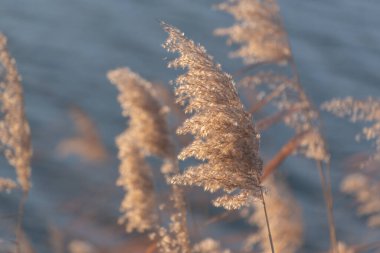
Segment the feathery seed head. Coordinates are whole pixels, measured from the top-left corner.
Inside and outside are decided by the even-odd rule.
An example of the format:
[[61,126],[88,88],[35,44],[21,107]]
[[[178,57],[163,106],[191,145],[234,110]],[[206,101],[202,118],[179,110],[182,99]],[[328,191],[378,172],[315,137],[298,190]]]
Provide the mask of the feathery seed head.
[[364,127],[361,134],[356,137],[360,140],[362,136],[367,140],[375,140],[376,147],[376,151],[369,159],[369,160],[361,164],[362,168],[366,166],[371,162],[380,162],[380,100],[370,97],[364,100],[356,100],[351,97],[348,97],[344,99],[334,99],[328,102],[324,103],[321,107],[325,110],[332,113],[337,116],[342,118],[345,117],[349,117],[350,121],[355,123],[358,122],[363,122],[370,123],[371,125]]
[[18,182],[25,193],[28,192],[31,186],[30,179],[31,170],[30,166],[32,154],[30,131],[29,125],[24,112],[23,90],[21,84],[21,79],[16,68],[15,61],[10,55],[7,50],[6,43],[6,37],[0,33],[0,102],[1,106],[0,111],[2,115],[0,122],[0,146],[4,153],[8,161],[16,170]]
[[259,137],[251,119],[251,115],[245,111],[239,98],[232,77],[222,71],[220,65],[213,62],[212,57],[207,54],[205,48],[186,38],[180,30],[163,22],[162,26],[169,36],[163,46],[170,52],[178,52],[180,56],[169,63],[169,67],[175,68],[179,67],[187,69],[186,73],[179,76],[176,80],[175,92],[178,103],[185,106],[185,112],[191,115],[178,130],[178,134],[190,134],[194,135],[194,141],[180,152],[179,158],[183,160],[192,157],[204,162],[197,166],[188,168],[184,173],[173,178],[172,183],[177,184],[201,186],[207,191],[213,192],[219,190],[223,190],[229,194],[237,190],[242,190],[237,195],[220,197],[214,204],[228,208],[238,208],[246,202],[250,196],[259,197],[260,187],[260,178],[262,170],[262,162],[259,156]]
[[235,25],[227,28],[220,28],[215,31],[216,35],[229,37],[228,44],[235,43],[241,45],[239,49],[235,51],[230,55],[233,57],[242,57],[247,64],[266,62],[282,62],[287,60],[290,56],[290,51],[289,46],[286,40],[286,35],[278,19],[278,14],[279,10],[278,6],[274,0],[230,0],[217,6],[217,8],[233,15],[237,22]]
[[109,80],[118,88],[119,92],[118,99],[123,111],[123,115],[130,118],[129,127],[131,133],[134,137],[134,142],[148,155],[155,155],[161,157],[168,157],[172,156],[173,148],[169,137],[169,133],[166,121],[164,116],[166,112],[166,108],[160,105],[153,92],[152,84],[127,68],[119,68],[108,73]]
[[121,162],[119,169],[120,175],[116,185],[123,187],[126,193],[121,205],[120,209],[123,214],[119,220],[120,225],[126,223],[126,228],[129,233],[134,230],[141,232],[152,229],[156,223],[157,219],[157,216],[155,212],[155,196],[151,169],[144,159],[143,155],[140,151],[134,144],[134,139],[130,132],[127,130],[117,137],[116,142],[119,149],[118,157]]

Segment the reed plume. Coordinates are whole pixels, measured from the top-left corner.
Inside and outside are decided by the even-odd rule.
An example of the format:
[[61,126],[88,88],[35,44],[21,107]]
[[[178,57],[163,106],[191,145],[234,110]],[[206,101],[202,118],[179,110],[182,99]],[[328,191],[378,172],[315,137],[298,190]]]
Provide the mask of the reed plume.
[[[292,53],[289,41],[279,13],[279,8],[275,0],[231,0],[219,5],[219,9],[234,15],[237,24],[229,28],[216,29],[216,35],[228,35],[230,43],[239,44],[239,49],[232,56],[241,57],[247,66],[236,74],[241,75],[264,64],[268,65],[274,69],[278,69],[280,73],[291,73],[282,75],[272,71],[258,71],[253,75],[244,77],[241,82],[247,86],[252,86],[256,92],[257,103],[252,106],[250,112],[255,113],[269,105],[273,105],[276,110],[274,114],[262,119],[259,125],[267,127],[281,121],[295,131],[294,137],[289,140],[272,160],[264,167],[263,180],[275,170],[288,156],[298,153],[317,162],[317,166],[321,179],[324,197],[326,202],[332,248],[335,253],[337,249],[337,244],[333,214],[333,200],[331,191],[330,168],[329,164],[330,158],[325,139],[321,133],[319,123],[319,114],[301,86],[297,68]],[[272,54],[263,54],[265,50],[272,50]],[[267,47],[265,45],[276,45]]]
[[369,141],[374,139],[376,147],[376,152],[373,153],[367,161],[361,164],[362,168],[366,167],[370,162],[380,162],[380,100],[370,97],[364,100],[356,100],[351,97],[348,97],[343,99],[334,99],[328,102],[326,102],[322,105],[322,109],[328,111],[341,118],[348,117],[350,121],[354,123],[361,122],[370,124],[362,129],[362,133],[356,136],[357,140],[363,138]]
[[341,190],[346,193],[354,196],[359,206],[357,211],[359,215],[364,216],[362,215],[368,216],[368,221],[367,223],[369,227],[380,227],[380,199],[378,193],[380,190],[380,174],[376,168],[375,170],[369,165],[372,163],[379,164],[380,160],[380,101],[371,97],[364,100],[356,100],[351,97],[349,97],[342,99],[334,99],[321,105],[323,109],[330,112],[339,117],[348,117],[350,121],[354,123],[359,122],[364,122],[368,124],[362,129],[361,134],[357,135],[357,140],[363,139],[375,141],[376,151],[365,161],[360,163],[361,170],[355,173],[351,173],[345,177],[341,185]]
[[168,38],[163,46],[170,52],[179,52],[179,57],[168,64],[170,68],[186,68],[187,72],[176,79],[175,95],[178,103],[184,106],[185,113],[193,115],[177,130],[177,134],[192,134],[195,140],[181,151],[178,158],[182,160],[192,157],[204,162],[199,165],[187,168],[183,174],[173,177],[172,183],[176,184],[201,186],[207,191],[214,192],[221,189],[228,194],[214,200],[213,205],[222,206],[227,209],[237,209],[249,202],[252,197],[261,198],[260,178],[262,169],[262,162],[259,156],[259,143],[260,137],[255,128],[250,116],[243,108],[231,76],[222,71],[220,65],[214,63],[211,57],[206,52],[205,48],[186,38],[182,32],[176,28],[162,22],[162,27],[168,34]]
[[[127,68],[121,68],[109,72],[108,77],[112,83],[118,87],[120,94],[118,98],[123,110],[123,115],[130,117],[129,127],[124,134],[127,137],[119,137],[117,142],[120,149],[123,145],[127,144],[134,147],[137,152],[144,156],[153,155],[163,159],[162,172],[168,182],[172,175],[179,173],[178,164],[175,153],[174,145],[171,140],[165,116],[168,109],[160,105],[153,88],[151,84]],[[170,217],[171,221],[169,230],[163,227],[155,226],[156,235],[159,239],[158,244],[160,252],[177,252],[186,253],[190,252],[190,245],[187,227],[186,207],[182,190],[179,186],[173,185],[171,189],[171,198],[175,211]],[[130,205],[135,205],[145,201],[144,196],[148,194],[153,196],[153,186],[148,193],[143,191],[141,198],[127,201]],[[133,157],[128,167],[136,167],[136,171],[141,164],[140,161],[133,161]],[[119,184],[132,188],[138,188],[139,185],[128,186],[128,182]],[[130,173],[121,178],[124,178],[131,177]],[[153,205],[149,207],[150,211],[154,210]],[[145,218],[142,214],[140,218]],[[138,172],[135,172],[137,177]]]
[[282,62],[290,57],[290,52],[285,32],[280,25],[279,14],[279,8],[274,0],[231,0],[217,6],[218,9],[228,12],[237,20],[236,24],[230,27],[217,29],[215,32],[216,35],[229,37],[228,44],[236,43],[241,44],[240,48],[230,54],[233,57],[242,57],[247,64],[253,64],[269,62]]
[[[248,75],[241,80],[241,85],[248,86],[254,90],[258,101],[251,109],[251,113],[255,113],[266,105],[270,104],[274,105],[278,112],[275,116],[282,121],[288,126],[295,130],[295,134],[308,133],[303,135],[299,142],[291,149],[288,155],[295,151],[304,155],[309,158],[319,161],[329,161],[329,156],[325,142],[320,132],[319,125],[319,116],[318,112],[314,107],[300,84],[287,36],[280,19],[279,8],[275,0],[232,0],[218,5],[218,8],[233,15],[236,20],[236,24],[229,28],[221,28],[216,30],[216,35],[228,35],[229,41],[239,45],[238,54],[235,55],[242,58],[248,66],[254,67],[259,63],[267,63],[279,67],[286,67],[290,66],[293,72],[293,77],[271,71],[260,71],[252,75]],[[256,57],[266,51],[269,54],[278,55],[275,57]],[[260,47],[251,46],[256,44],[261,45]],[[266,48],[267,45],[276,45],[270,47]]]
[[167,126],[164,116],[167,110],[167,108],[161,106],[158,101],[154,96],[153,92],[152,84],[142,78],[138,75],[127,68],[121,68],[109,72],[108,75],[109,80],[118,88],[119,92],[118,100],[122,108],[122,115],[130,118],[129,125],[129,130],[134,139],[135,144],[143,151],[145,155],[156,155],[160,157],[169,157],[172,153],[173,146],[171,143]]
[[[268,215],[272,226],[276,227],[276,229],[272,231],[272,236],[275,243],[275,251],[283,253],[295,253],[300,247],[302,243],[303,228],[302,225],[302,215],[301,210],[297,203],[290,193],[286,186],[278,180],[275,180],[272,176],[264,182],[264,186],[268,189],[268,195],[266,198],[266,202],[268,209]],[[254,203],[249,207],[244,208],[241,212],[243,216],[247,219],[249,224],[258,227],[258,231],[247,237],[244,248],[249,253],[254,245],[259,246],[262,253],[270,253],[271,251],[270,243],[267,236],[265,219],[265,215],[259,203]]]
[[0,33],[0,97],[1,107],[0,109],[2,116],[0,120],[0,146],[3,151],[6,158],[11,166],[15,168],[17,176],[17,180],[23,191],[27,193],[31,186],[30,180],[31,170],[30,163],[31,165],[32,150],[29,124],[25,116],[23,96],[23,90],[21,84],[21,79],[16,68],[15,61],[10,55],[7,49],[7,40],[5,36]]
[[[148,96],[147,92],[144,86],[149,84],[125,67],[125,69],[115,70],[108,73],[109,80],[118,88],[119,92],[118,100],[122,108],[122,115],[130,118],[129,127],[121,134],[117,137],[116,142],[119,149],[118,157],[121,162],[119,170],[121,173],[116,185],[122,186],[126,192],[120,208],[123,213],[118,223],[125,224],[128,232],[135,230],[139,232],[143,232],[147,230],[153,230],[157,224],[156,200],[155,195],[151,169],[144,159],[146,154],[157,151],[157,145],[162,145],[164,150],[159,149],[157,152],[162,152],[167,148],[165,141],[157,131],[162,128],[154,128],[155,126],[160,127],[162,123],[161,118],[155,114],[158,107],[154,100]],[[145,127],[148,134],[152,133],[151,137],[157,137],[156,139],[147,137],[144,133]],[[154,110],[153,118],[148,112]]]
[[126,224],[126,228],[128,232],[135,230],[142,232],[153,229],[157,222],[157,216],[155,207],[156,203],[152,173],[151,169],[144,159],[144,156],[138,148],[131,144],[134,140],[131,136],[131,132],[127,131],[117,137],[116,143],[119,148],[119,154],[118,156],[121,162],[119,170],[121,175],[117,181],[117,185],[123,187],[126,192],[126,194],[121,204],[120,210],[124,213],[119,220],[119,224]]

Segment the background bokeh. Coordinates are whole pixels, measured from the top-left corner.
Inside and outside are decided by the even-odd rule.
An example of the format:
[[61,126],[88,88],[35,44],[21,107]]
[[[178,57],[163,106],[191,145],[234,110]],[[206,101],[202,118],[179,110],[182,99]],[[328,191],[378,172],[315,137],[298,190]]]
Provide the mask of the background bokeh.
[[[106,71],[121,66],[128,66],[148,80],[166,83],[175,77],[176,71],[166,69],[167,53],[160,47],[166,36],[157,22],[163,20],[178,27],[194,40],[204,45],[226,71],[232,73],[243,66],[240,60],[227,58],[230,48],[225,45],[225,39],[213,36],[214,28],[229,26],[233,21],[232,17],[211,8],[218,0],[107,0],[0,0],[0,29],[8,38],[9,49],[16,61],[23,80],[25,95],[26,113],[31,125],[34,150],[32,188],[25,210],[24,227],[37,252],[51,252],[49,241],[53,230],[58,230],[68,238],[79,238],[105,249],[127,248],[144,241],[139,237],[125,235],[122,227],[116,225],[122,192],[114,183],[118,175],[118,164],[114,139],[127,125],[116,99],[117,91],[106,79]],[[336,97],[353,96],[357,98],[380,95],[380,74],[378,70],[380,61],[380,2],[349,0],[317,1],[280,0],[281,11],[290,40],[302,83],[307,93],[316,105]],[[357,152],[369,151],[372,144],[355,142],[354,136],[361,128],[322,112],[323,127],[332,155],[332,177],[338,238],[349,243],[371,242],[380,238],[380,231],[366,229],[365,220],[356,216],[351,199],[339,193],[340,180],[350,167],[347,158]],[[291,158],[281,168],[283,175],[303,209],[305,240],[302,252],[313,252],[326,250],[328,246],[328,232],[324,205],[317,172],[313,163],[306,160]],[[92,163],[74,156],[61,157],[56,150],[61,140],[72,135],[76,132],[68,111],[71,106],[78,106],[93,119],[111,157],[106,162]],[[1,243],[13,240],[12,227],[20,196],[16,193],[2,194],[0,195]],[[243,236],[250,229],[241,222],[222,222],[210,226],[207,231],[217,238],[227,238]],[[201,223],[216,211],[209,209],[205,201],[190,201],[191,214],[195,236],[202,237],[206,230]],[[267,159],[275,152],[271,146],[282,139],[280,131],[270,131],[262,137],[262,156]],[[10,175],[14,172],[2,162],[2,175]]]

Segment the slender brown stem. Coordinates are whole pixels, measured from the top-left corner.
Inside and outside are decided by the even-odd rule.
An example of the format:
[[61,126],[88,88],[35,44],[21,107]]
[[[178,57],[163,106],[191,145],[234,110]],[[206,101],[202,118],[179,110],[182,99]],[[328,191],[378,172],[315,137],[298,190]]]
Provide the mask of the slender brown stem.
[[[332,252],[337,253],[338,253],[337,248],[336,230],[335,225],[333,213],[333,200],[331,190],[330,174],[328,171],[328,177],[327,181],[324,173],[323,170],[322,162],[321,161],[317,161],[317,165],[320,177],[325,201],[327,210],[327,212],[329,227],[330,237]],[[327,170],[329,171],[329,165]]]
[[306,131],[296,135],[287,142],[275,156],[275,157],[266,164],[263,170],[263,174],[261,178],[262,181],[264,181],[281,163],[291,154],[295,151],[299,144],[299,143],[304,137],[306,135],[310,132]]
[[271,252],[274,253],[275,253],[273,242],[272,235],[271,233],[269,221],[267,212],[266,205],[263,192],[262,188],[260,189],[261,193],[262,201],[265,215],[267,228],[268,232],[269,242],[270,240]]

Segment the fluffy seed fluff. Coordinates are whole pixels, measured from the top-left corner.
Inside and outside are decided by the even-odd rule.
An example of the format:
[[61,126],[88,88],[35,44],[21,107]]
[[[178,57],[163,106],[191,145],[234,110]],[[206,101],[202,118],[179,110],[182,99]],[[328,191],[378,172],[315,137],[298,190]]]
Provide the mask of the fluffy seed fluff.
[[179,154],[179,159],[183,160],[192,157],[204,162],[199,165],[187,168],[183,174],[173,177],[172,183],[176,184],[201,186],[207,191],[214,192],[220,189],[230,194],[220,197],[213,201],[214,205],[223,207],[227,209],[237,209],[246,204],[250,197],[261,197],[260,177],[262,170],[262,162],[259,156],[259,145],[260,137],[255,128],[250,114],[245,111],[239,98],[232,77],[222,71],[220,65],[214,63],[212,57],[207,54],[205,48],[186,38],[180,30],[163,22],[162,27],[168,34],[168,38],[163,46],[170,52],[178,52],[180,56],[169,63],[169,67],[187,69],[186,73],[179,76],[176,81],[175,95],[178,103],[186,107],[184,112],[191,115],[176,132],[180,134],[190,134],[194,136],[194,141]]
[[240,48],[231,54],[234,57],[242,57],[247,64],[267,62],[281,62],[289,58],[290,52],[284,29],[281,27],[278,14],[279,10],[278,6],[274,0],[231,0],[218,5],[217,8],[233,15],[237,22],[236,24],[230,27],[217,29],[214,34],[229,37],[228,44],[236,43],[241,44]]
[[17,176],[17,180],[24,192],[28,192],[31,186],[30,180],[31,170],[30,164],[31,164],[32,151],[29,125],[24,112],[23,90],[21,84],[21,79],[16,68],[15,61],[8,52],[7,47],[7,41],[5,36],[0,33],[0,101],[1,105],[0,109],[2,116],[0,120],[0,147],[3,151],[5,156],[10,164],[15,168]]
[[[239,49],[233,53],[233,56],[242,58],[245,63],[253,65],[260,63],[268,63],[280,67],[289,67],[291,56],[290,46],[287,41],[287,35],[281,23],[278,4],[275,0],[230,0],[217,6],[218,8],[233,15],[236,20],[236,24],[229,28],[223,28],[215,30],[217,35],[227,35],[230,43],[235,43],[239,45]],[[318,113],[313,107],[309,99],[303,90],[297,78],[292,78],[271,72],[259,72],[252,76],[245,77],[241,82],[244,85],[255,89],[258,102],[254,107],[253,113],[260,109],[271,102],[280,111],[271,118],[274,119],[279,118],[287,125],[295,130],[296,134],[303,135],[302,139],[298,144],[296,152],[302,154],[308,158],[328,162],[329,156],[325,142],[320,132],[318,124]]]
[[109,80],[118,88],[119,92],[118,100],[122,108],[122,115],[130,118],[129,124],[129,128],[136,144],[143,150],[146,155],[156,155],[160,157],[171,157],[173,147],[170,141],[167,125],[163,116],[166,114],[167,108],[161,106],[158,101],[154,96],[152,84],[142,78],[128,68],[119,68],[108,73]]
[[143,232],[147,230],[151,230],[157,223],[156,202],[151,169],[145,161],[144,156],[138,147],[137,147],[132,144],[135,140],[132,138],[131,134],[128,130],[117,137],[116,142],[119,149],[118,157],[121,162],[119,169],[120,175],[119,179],[117,181],[117,185],[123,187],[126,192],[125,196],[121,204],[120,209],[122,215],[119,220],[119,224],[125,224],[127,232],[131,232],[135,230],[139,232]]
[[[118,87],[119,91],[119,101],[123,110],[123,115],[129,117],[129,127],[123,134],[118,137],[117,142],[120,151],[119,157],[122,162],[120,169],[121,175],[118,184],[126,188],[127,193],[122,205],[122,210],[126,212],[122,221],[129,220],[127,226],[132,224],[132,228],[136,228],[140,231],[151,229],[156,221],[154,197],[154,192],[150,169],[149,170],[143,156],[153,155],[163,159],[163,165],[161,170],[168,182],[171,175],[179,173],[178,164],[175,154],[174,146],[171,141],[166,120],[165,119],[167,109],[161,106],[157,99],[151,84],[127,68],[122,68],[109,72],[108,76],[112,83]],[[156,224],[154,228],[156,234],[159,238],[158,245],[160,252],[164,253],[168,252],[189,253],[190,249],[189,237],[187,227],[186,207],[181,186],[173,185],[171,189],[171,198],[175,211],[171,214],[169,230]],[[139,228],[138,222],[143,221],[144,226]],[[130,157],[133,155],[137,157]]]
[[330,101],[323,104],[321,109],[328,111],[341,118],[345,117],[349,117],[350,121],[354,123],[359,122],[371,123],[371,125],[367,126],[362,129],[362,134],[357,136],[357,140],[359,140],[363,137],[367,140],[375,140],[376,147],[376,151],[370,158],[370,159],[362,164],[361,167],[365,167],[367,165],[371,162],[380,162],[380,100],[370,97],[364,100],[356,100],[351,97],[349,97],[342,99],[334,99]]
[[[265,199],[268,210],[268,215],[271,225],[276,228],[272,232],[272,236],[274,243],[275,252],[288,253],[296,253],[302,244],[303,227],[302,226],[302,215],[301,210],[294,198],[291,195],[286,186],[279,181],[270,177],[265,181],[264,185],[268,189],[268,193]],[[265,221],[265,214],[260,202],[252,204],[253,209],[249,207],[243,208],[242,213],[243,217],[246,217],[251,225],[258,227],[258,231],[250,236],[246,239],[244,249],[246,252],[250,252],[255,245],[260,247],[263,253],[272,253],[267,233],[267,229]]]
[[351,97],[349,97],[342,99],[334,99],[321,105],[323,109],[330,112],[339,117],[348,117],[351,122],[364,122],[370,124],[363,128],[361,134],[356,136],[359,141],[362,137],[367,140],[375,140],[376,150],[370,157],[369,159],[360,164],[361,171],[356,173],[352,173],[345,177],[341,185],[341,190],[344,192],[354,196],[359,206],[357,211],[359,215],[368,217],[368,221],[367,223],[369,227],[380,227],[380,200],[379,196],[380,186],[379,174],[378,171],[371,168],[371,164],[379,165],[380,161],[380,101],[370,97],[364,100],[356,100]]
[[120,169],[120,177],[116,184],[121,186],[126,190],[126,194],[121,206],[121,210],[124,214],[120,219],[120,223],[126,223],[127,232],[130,232],[135,229],[140,232],[153,229],[157,224],[156,204],[151,169],[145,161],[145,155],[156,154],[164,155],[169,153],[170,144],[167,133],[165,121],[160,116],[162,113],[161,108],[151,93],[151,84],[127,68],[123,68],[108,72],[108,79],[118,88],[119,92],[118,99],[123,111],[123,116],[129,117],[129,126],[122,134],[118,136],[116,142],[119,149],[119,158],[121,162]]

